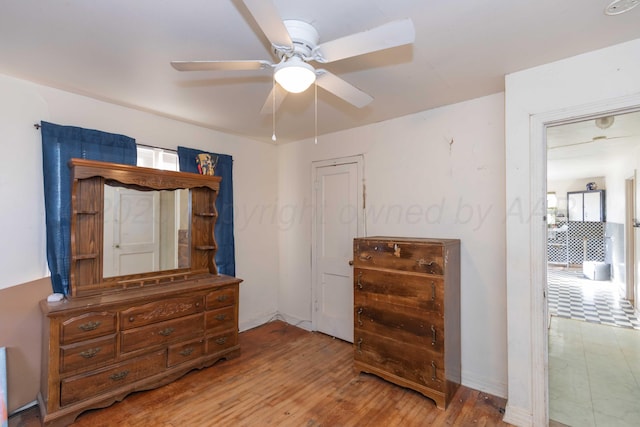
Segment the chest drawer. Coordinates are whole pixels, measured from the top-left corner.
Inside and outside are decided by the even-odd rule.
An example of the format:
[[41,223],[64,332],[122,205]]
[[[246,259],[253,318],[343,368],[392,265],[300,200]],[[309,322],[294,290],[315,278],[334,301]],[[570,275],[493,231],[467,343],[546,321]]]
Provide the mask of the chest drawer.
[[105,363],[115,360],[116,348],[116,333],[109,336],[88,341],[61,347],[60,368],[61,372],[70,372],[79,369],[90,369]]
[[444,391],[445,383],[444,358],[442,354],[429,351],[423,347],[356,330],[354,334],[354,360],[362,363],[380,368],[389,373],[435,390]]
[[116,314],[111,312],[90,312],[78,316],[72,317],[62,322],[61,329],[61,335],[60,340],[61,344],[69,344],[94,338],[110,334],[115,333],[116,329]]
[[160,351],[150,355],[128,361],[119,365],[92,372],[90,375],[77,376],[62,380],[60,397],[62,406],[64,406],[94,396],[103,392],[115,389],[153,375],[163,371],[166,361],[165,351]]
[[121,333],[121,351],[124,353],[172,342],[194,336],[198,336],[203,333],[204,319],[204,315],[201,313],[182,318],[170,320],[145,326],[138,328],[126,330]]
[[187,361],[195,359],[203,355],[205,350],[205,343],[203,338],[199,340],[196,340],[186,343],[177,344],[169,347],[167,366],[171,367]]
[[444,280],[439,277],[426,278],[418,275],[377,270],[354,268],[354,297],[378,302],[417,308],[428,312],[443,313],[444,301]]
[[230,329],[234,330],[237,329],[235,315],[235,307],[228,307],[220,309],[206,312],[206,319],[205,321],[207,333],[215,333]]
[[444,274],[445,268],[444,249],[442,245],[425,243],[419,244],[400,241],[390,241],[369,239],[363,240],[354,240],[354,267],[373,267],[391,269],[398,271],[404,271],[440,275]]
[[204,309],[202,296],[192,296],[190,297],[174,298],[167,300],[157,301],[134,307],[125,310],[120,313],[121,328],[126,329],[135,328],[153,323],[176,318],[200,312]]
[[237,331],[227,331],[227,332],[210,337],[207,340],[207,353],[211,354],[228,349],[237,345],[238,341],[238,336]]
[[415,344],[440,354],[444,351],[444,319],[440,315],[426,313],[416,308],[390,305],[371,301],[364,301],[356,296],[354,307],[354,327],[356,331],[369,332],[378,335],[392,337],[397,341]]
[[214,309],[229,306],[235,305],[237,301],[237,287],[226,287],[214,291],[210,293],[206,296],[206,310]]

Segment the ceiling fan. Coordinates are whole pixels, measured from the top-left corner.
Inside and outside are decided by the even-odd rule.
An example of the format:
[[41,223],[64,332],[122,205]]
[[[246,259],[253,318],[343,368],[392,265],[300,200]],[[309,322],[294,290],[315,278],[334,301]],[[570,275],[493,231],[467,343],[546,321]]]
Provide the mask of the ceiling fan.
[[319,44],[319,34],[311,24],[298,20],[282,20],[274,4],[269,0],[242,0],[271,44],[275,55],[278,59],[278,63],[267,60],[220,60],[198,61],[172,61],[171,65],[178,71],[207,71],[226,70],[241,71],[265,69],[273,69],[274,79],[282,89],[275,85],[262,109],[262,113],[270,113],[278,108],[288,92],[295,93],[303,92],[313,83],[360,109],[373,101],[372,97],[339,77],[324,69],[312,67],[308,62],[326,63],[411,43],[415,41],[415,31],[412,21],[408,19],[389,22],[373,29]]

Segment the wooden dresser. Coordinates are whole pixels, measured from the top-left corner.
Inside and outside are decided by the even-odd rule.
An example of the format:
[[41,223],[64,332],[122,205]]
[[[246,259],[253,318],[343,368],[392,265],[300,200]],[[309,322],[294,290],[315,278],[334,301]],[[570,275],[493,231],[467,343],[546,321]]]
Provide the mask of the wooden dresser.
[[411,388],[434,400],[438,408],[445,409],[459,386],[461,379],[460,296],[460,242],[456,239],[441,239],[382,237],[354,238],[354,356],[355,366],[359,371],[371,373],[403,387]]
[[[207,367],[224,358],[229,359],[239,355],[238,334],[238,307],[240,279],[218,274],[214,256],[217,248],[214,231],[217,212],[214,206],[221,178],[73,159],[70,164],[73,180],[72,189],[70,293],[60,302],[41,301],[40,305],[43,315],[43,347],[41,389],[38,397],[42,423],[47,426],[67,426],[84,410],[105,407],[124,398],[127,394],[164,385],[195,369]],[[111,250],[104,242],[103,230],[111,203],[104,203],[105,185],[114,185],[120,188],[143,190],[145,194],[158,190],[188,189],[181,203],[187,218],[179,222],[179,206],[171,206],[157,216],[171,218],[172,231],[160,241],[173,241],[173,247],[159,249],[172,263],[173,268],[158,267],[155,271],[130,273],[103,278],[106,261],[123,254],[105,256],[104,252]],[[156,220],[147,223],[140,219],[140,209],[136,205],[126,208],[135,214],[135,230],[143,229]],[[187,267],[183,267],[184,248],[179,248],[178,236],[187,233],[189,245]],[[181,197],[164,194],[157,206]],[[122,269],[138,268],[137,262],[124,261]],[[114,247],[124,246],[124,237]],[[132,251],[136,261],[140,260],[138,252]],[[179,230],[181,222],[187,231]]]

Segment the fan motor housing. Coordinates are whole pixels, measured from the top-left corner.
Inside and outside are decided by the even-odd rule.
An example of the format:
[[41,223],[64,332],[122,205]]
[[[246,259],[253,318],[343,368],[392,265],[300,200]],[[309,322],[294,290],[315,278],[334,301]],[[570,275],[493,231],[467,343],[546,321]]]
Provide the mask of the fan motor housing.
[[286,56],[296,55],[305,58],[310,57],[313,50],[317,45],[319,40],[319,35],[316,29],[311,24],[298,20],[283,20],[284,24],[288,31],[293,44],[293,54],[278,47],[274,46],[274,51],[279,58],[281,59]]

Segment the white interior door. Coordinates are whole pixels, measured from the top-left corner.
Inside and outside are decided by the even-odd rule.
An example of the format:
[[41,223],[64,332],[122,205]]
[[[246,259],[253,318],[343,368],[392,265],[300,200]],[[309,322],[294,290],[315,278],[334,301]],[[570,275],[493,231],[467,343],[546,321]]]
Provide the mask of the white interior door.
[[103,276],[108,277],[158,271],[160,258],[159,217],[159,191],[141,191],[105,186],[105,203],[111,205],[105,207],[104,246]]
[[314,299],[312,320],[316,330],[353,343],[353,283],[351,262],[353,250],[353,238],[363,235],[363,188],[362,184],[363,168],[363,158],[359,156],[342,159],[313,163],[314,183],[314,212],[313,259],[313,295]]

